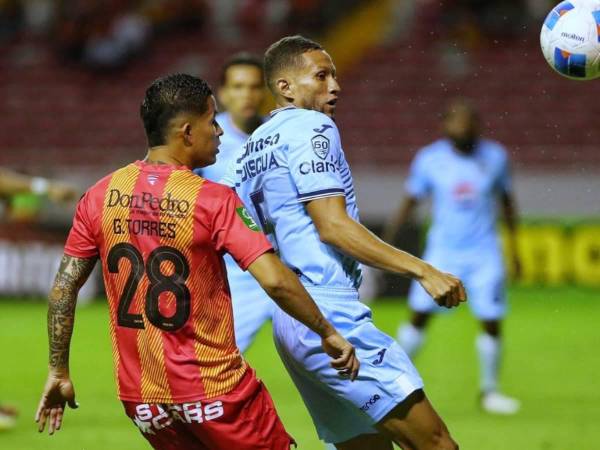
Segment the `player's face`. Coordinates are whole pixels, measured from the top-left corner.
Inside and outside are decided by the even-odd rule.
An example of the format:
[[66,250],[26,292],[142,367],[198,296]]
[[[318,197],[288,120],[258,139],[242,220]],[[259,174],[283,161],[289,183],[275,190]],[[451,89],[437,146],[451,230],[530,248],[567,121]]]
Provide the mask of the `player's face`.
[[259,115],[259,109],[264,99],[265,94],[262,71],[257,67],[250,65],[235,65],[228,68],[225,74],[225,83],[221,88],[219,92],[219,98],[222,104],[229,113],[236,119],[243,121],[253,119]]
[[207,100],[207,109],[203,114],[198,116],[191,122],[190,141],[195,162],[194,167],[204,167],[215,163],[220,142],[219,137],[224,133],[218,124],[215,119],[217,111],[216,102],[214,96],[210,96]]
[[466,152],[472,151],[479,134],[477,114],[465,108],[458,108],[455,110],[451,111],[445,120],[444,125],[444,129],[446,134],[453,142],[457,149]]
[[321,112],[332,118],[335,116],[336,106],[338,95],[341,90],[336,77],[336,69],[331,58],[327,52],[320,50],[312,50],[300,55],[304,62],[301,67],[295,70],[291,77],[291,81],[290,85],[293,97],[293,104],[301,108],[313,110]]

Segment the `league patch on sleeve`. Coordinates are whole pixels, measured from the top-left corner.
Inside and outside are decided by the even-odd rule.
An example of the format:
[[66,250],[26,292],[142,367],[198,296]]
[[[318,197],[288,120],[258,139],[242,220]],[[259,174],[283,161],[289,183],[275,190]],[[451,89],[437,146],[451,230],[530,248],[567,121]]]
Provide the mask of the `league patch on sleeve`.
[[241,206],[235,209],[238,215],[244,223],[250,230],[258,232],[261,231],[259,227],[253,219],[245,208],[245,207]]
[[326,158],[329,152],[330,147],[330,143],[329,139],[325,136],[321,134],[318,134],[311,138],[311,142],[313,150],[318,157],[322,159]]

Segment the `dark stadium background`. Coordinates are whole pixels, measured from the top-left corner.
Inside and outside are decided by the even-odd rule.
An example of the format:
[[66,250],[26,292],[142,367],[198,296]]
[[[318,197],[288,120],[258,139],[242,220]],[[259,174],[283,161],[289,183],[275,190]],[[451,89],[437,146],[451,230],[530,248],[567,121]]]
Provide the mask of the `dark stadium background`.
[[[418,148],[438,137],[441,113],[447,101],[460,95],[474,100],[482,114],[484,135],[507,145],[513,165],[516,193],[522,220],[519,243],[524,276],[511,285],[513,312],[507,325],[516,328],[507,345],[514,358],[506,381],[523,396],[524,411],[514,418],[500,420],[478,415],[474,405],[456,406],[464,399],[450,396],[436,370],[448,370],[442,361],[447,356],[468,366],[450,364],[458,384],[473,376],[472,337],[475,328],[466,310],[435,328],[440,339],[450,329],[460,335],[448,356],[432,343],[431,356],[417,362],[437,395],[450,425],[456,424],[467,449],[510,449],[521,450],[571,448],[590,450],[598,447],[598,404],[600,388],[592,370],[600,368],[597,325],[600,315],[600,81],[576,82],[561,77],[550,69],[539,50],[539,32],[544,16],[555,2],[543,0],[454,0],[322,0],[6,0],[0,2],[0,165],[28,174],[55,177],[75,184],[83,191],[105,173],[145,155],[145,141],[137,110],[145,87],[156,77],[173,72],[197,74],[217,86],[219,65],[234,51],[247,50],[262,53],[268,44],[286,34],[301,33],[321,41],[337,63],[342,90],[338,116],[344,150],[352,167],[363,220],[377,231],[397,208],[408,163]],[[99,385],[81,397],[84,404],[106,403],[107,412],[68,412],[62,436],[49,439],[35,436],[31,419],[44,378],[46,348],[43,297],[51,282],[75,205],[60,208],[39,197],[22,195],[0,205],[0,337],[5,363],[0,370],[0,401],[18,405],[21,415],[17,429],[0,433],[0,449],[65,448],[146,448],[114,400],[104,313],[99,276],[85,287],[81,320],[92,328],[77,325],[73,361],[79,358],[83,373],[98,350],[105,377],[74,375],[82,395],[88,384]],[[248,358],[272,378],[275,401],[309,444],[299,448],[320,448],[302,405],[279,365],[271,371],[272,346],[266,329]],[[388,298],[372,304],[382,327],[391,332],[406,310],[403,299],[407,281],[387,276],[378,282],[380,296]],[[417,253],[421,247],[425,220],[408,226],[398,237],[398,245]],[[543,351],[542,366],[528,364],[527,355]],[[564,410],[564,420],[544,407]],[[518,444],[505,444],[508,435],[515,436]],[[566,436],[579,437],[574,445]],[[562,384],[551,379],[566,376]]]

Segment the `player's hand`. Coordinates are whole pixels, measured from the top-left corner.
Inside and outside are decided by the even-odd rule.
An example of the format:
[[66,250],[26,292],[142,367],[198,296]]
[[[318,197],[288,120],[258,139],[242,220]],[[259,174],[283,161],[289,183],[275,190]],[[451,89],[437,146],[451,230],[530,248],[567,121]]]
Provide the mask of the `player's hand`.
[[61,203],[65,203],[74,200],[77,196],[77,192],[75,188],[67,184],[56,182],[49,182],[48,188],[47,195],[50,200],[54,202]]
[[438,305],[450,308],[457,306],[462,302],[465,302],[467,298],[463,284],[458,278],[451,274],[442,272],[436,269],[432,265],[427,265],[425,272],[419,281],[422,286]]
[[78,404],[75,400],[75,394],[73,385],[69,377],[50,373],[47,380],[37,411],[35,416],[35,420],[38,424],[38,432],[43,432],[48,421],[48,432],[51,436],[55,431],[60,430],[62,423],[65,406],[67,404],[74,409],[78,408]]
[[341,375],[349,377],[351,381],[355,380],[359,371],[360,363],[355,353],[355,348],[343,337],[337,332],[324,338],[322,338],[322,345],[324,350],[332,359],[331,366],[338,371]]

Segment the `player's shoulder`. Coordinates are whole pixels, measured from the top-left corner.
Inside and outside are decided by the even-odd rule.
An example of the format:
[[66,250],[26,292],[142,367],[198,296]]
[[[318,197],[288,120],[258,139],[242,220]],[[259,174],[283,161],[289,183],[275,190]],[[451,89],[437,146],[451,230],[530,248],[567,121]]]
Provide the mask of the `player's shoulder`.
[[231,196],[234,196],[235,194],[234,190],[229,186],[216,182],[207,179],[203,179],[202,190],[202,194],[198,197],[204,199],[218,203],[226,199]]
[[450,147],[448,141],[442,138],[432,142],[422,147],[417,151],[415,156],[415,160],[421,162],[426,162],[430,160],[435,159],[440,155],[446,153]]
[[291,107],[293,108],[283,109],[280,112],[274,111],[276,117],[280,114],[281,125],[286,129],[290,131],[292,136],[297,137],[312,136],[316,133],[321,134],[337,134],[338,130],[337,126],[333,120],[328,116],[321,112],[307,109]]
[[485,138],[480,139],[481,150],[487,158],[503,161],[508,158],[508,154],[505,147],[499,142],[491,139]]

